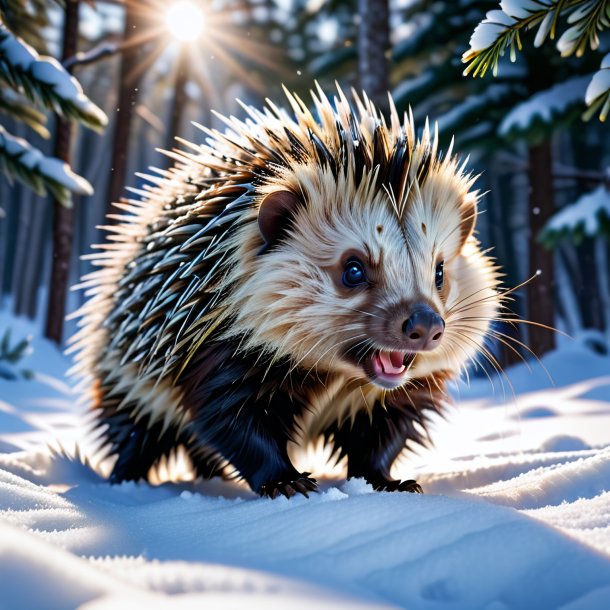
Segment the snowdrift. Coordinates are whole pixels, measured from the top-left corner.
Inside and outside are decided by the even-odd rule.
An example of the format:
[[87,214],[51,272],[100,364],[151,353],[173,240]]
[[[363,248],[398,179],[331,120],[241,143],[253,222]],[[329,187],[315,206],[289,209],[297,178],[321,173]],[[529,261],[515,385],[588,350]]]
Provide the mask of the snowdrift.
[[[112,487],[81,460],[82,419],[75,406],[76,398],[61,376],[68,364],[52,346],[35,339],[33,353],[23,364],[36,373],[34,379],[0,380],[0,610],[45,609],[49,610],[146,608],[325,608],[494,609],[520,608],[605,609],[610,605],[610,360],[574,341],[543,360],[555,387],[538,364],[530,373],[525,365],[511,369],[508,380],[484,380],[456,388],[456,406],[433,426],[436,448],[409,455],[396,467],[398,475],[418,478],[427,495],[375,493],[364,481],[324,480],[321,493],[291,499],[263,500],[236,484],[221,482],[151,485],[130,483]],[[16,337],[32,330],[24,323],[10,319]]]

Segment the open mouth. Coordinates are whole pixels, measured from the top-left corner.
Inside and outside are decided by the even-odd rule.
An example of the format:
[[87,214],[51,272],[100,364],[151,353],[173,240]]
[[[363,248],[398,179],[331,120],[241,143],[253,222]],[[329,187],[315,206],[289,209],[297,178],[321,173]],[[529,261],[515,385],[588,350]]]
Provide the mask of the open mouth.
[[373,379],[377,384],[389,389],[397,387],[403,383],[416,355],[414,352],[409,352],[397,350],[392,351],[384,350],[376,350],[370,357],[370,367]]

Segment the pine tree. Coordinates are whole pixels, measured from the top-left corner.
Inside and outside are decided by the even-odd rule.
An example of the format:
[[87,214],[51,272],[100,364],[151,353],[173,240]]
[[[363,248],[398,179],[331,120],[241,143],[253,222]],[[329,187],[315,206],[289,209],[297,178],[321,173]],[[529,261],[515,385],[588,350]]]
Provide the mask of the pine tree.
[[[461,58],[467,65],[464,73],[482,77],[489,69],[496,75],[502,55],[509,49],[512,62],[518,59],[517,51],[523,50],[522,33],[537,28],[534,46],[541,47],[547,38],[555,39],[565,20],[567,25],[555,45],[563,58],[575,57],[582,58],[589,47],[592,52],[600,47],[599,32],[610,27],[610,1],[575,0],[568,2],[560,0],[504,0],[500,5],[501,10],[490,11],[475,29],[470,41],[470,47]],[[551,63],[545,62],[543,53],[530,51],[528,64],[539,67],[529,73],[528,84],[530,99],[525,103],[542,108],[552,126],[558,122],[553,110],[565,111],[565,107],[584,100],[588,107],[582,118],[589,119],[598,111],[601,122],[605,120],[610,110],[610,53],[601,60],[601,67],[592,77],[569,77],[560,84],[553,84]],[[556,211],[547,193],[553,193],[551,148],[548,137],[531,144],[531,123],[519,119],[519,110],[504,119],[499,131],[514,137],[530,137],[529,168],[531,190],[530,217],[530,269],[539,265],[551,270],[554,255],[547,245],[551,242],[549,226]],[[553,298],[550,277],[545,281],[532,282],[528,287],[528,298],[544,316],[537,321],[552,326],[551,310]],[[586,302],[581,304],[583,323],[603,328],[604,321],[598,310],[600,301],[597,286],[588,286]],[[582,247],[576,252],[590,283],[595,277],[595,258],[589,255],[583,257]],[[542,354],[551,346],[547,344],[548,334],[532,329],[533,348]],[[562,67],[575,65],[564,60]],[[546,247],[539,242],[546,237]]]
[[383,113],[388,114],[388,94],[390,90],[389,69],[389,63],[391,47],[390,43],[389,4],[388,0],[358,0],[359,24],[358,49],[358,70],[360,87]]
[[120,201],[125,185],[129,142],[133,117],[138,94],[139,85],[142,75],[138,68],[142,50],[135,42],[139,33],[138,29],[141,19],[138,8],[133,1],[125,2],[124,42],[123,40],[124,49],[121,55],[121,63],[118,87],[117,114],[114,130],[112,157],[113,165],[106,198],[108,214],[113,212],[112,203]]
[[[100,130],[106,125],[106,118],[102,111],[85,96],[78,82],[53,58],[39,55],[28,43],[13,34],[7,27],[8,22],[20,24],[20,12],[15,9],[20,3],[0,3],[0,81],[3,85],[0,91],[0,113],[26,125],[43,137],[49,137],[44,110],[55,112],[65,118],[77,121],[93,129]],[[65,162],[55,157],[46,156],[22,138],[15,137],[0,125],[0,169],[9,180],[18,179],[42,195],[50,193],[64,205],[69,206],[71,202],[71,193],[91,194],[92,189],[86,180],[75,174]]]

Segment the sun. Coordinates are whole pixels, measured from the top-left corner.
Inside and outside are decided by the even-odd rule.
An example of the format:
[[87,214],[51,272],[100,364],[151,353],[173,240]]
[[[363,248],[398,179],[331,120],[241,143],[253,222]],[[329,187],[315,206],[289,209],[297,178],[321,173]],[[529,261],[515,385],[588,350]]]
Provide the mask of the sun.
[[180,0],[171,4],[166,13],[165,20],[167,26],[171,34],[178,40],[182,42],[190,42],[196,40],[201,34],[203,30],[204,20],[203,12],[197,2],[186,0]]

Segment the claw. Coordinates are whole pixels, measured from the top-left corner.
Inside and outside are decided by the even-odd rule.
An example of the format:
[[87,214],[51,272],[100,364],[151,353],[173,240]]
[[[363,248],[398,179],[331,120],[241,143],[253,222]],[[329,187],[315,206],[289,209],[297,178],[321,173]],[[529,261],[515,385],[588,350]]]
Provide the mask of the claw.
[[371,481],[375,490],[380,491],[386,491],[395,492],[393,491],[403,492],[423,494],[423,488],[414,480],[406,480],[402,481],[398,480],[384,480],[373,482]]
[[303,473],[303,476],[291,481],[279,482],[273,482],[267,483],[261,486],[259,493],[262,496],[274,499],[281,495],[290,498],[299,493],[309,498],[308,492],[317,491],[317,483],[315,479],[308,477],[308,473]]
[[296,493],[295,489],[288,483],[287,483],[283,485],[282,486],[280,490],[285,496],[285,497],[289,498],[293,497]]
[[306,497],[310,497],[308,495],[308,489],[306,485],[304,483],[299,480],[298,480],[292,483],[295,490],[299,492]]
[[399,483],[398,490],[401,491],[413,493],[423,494],[422,487],[414,480],[406,480]]

